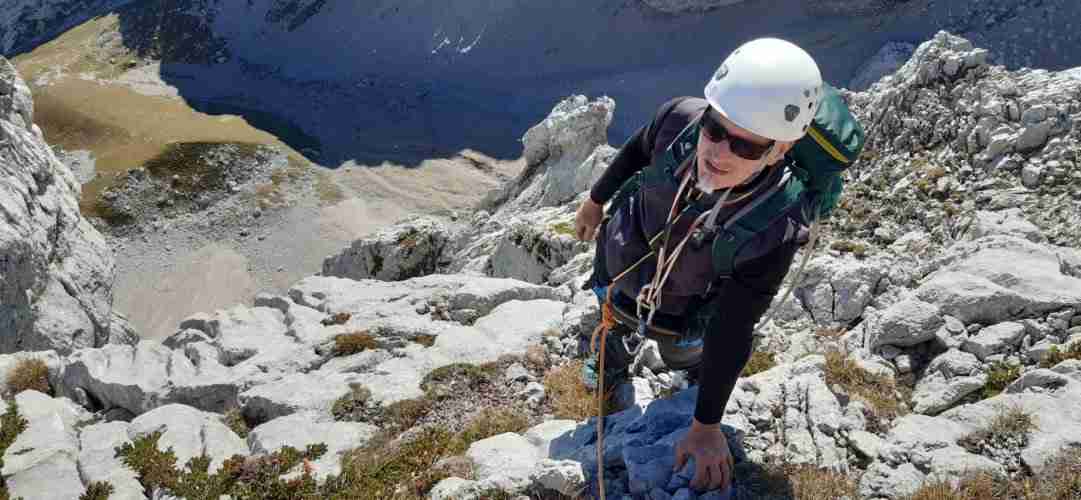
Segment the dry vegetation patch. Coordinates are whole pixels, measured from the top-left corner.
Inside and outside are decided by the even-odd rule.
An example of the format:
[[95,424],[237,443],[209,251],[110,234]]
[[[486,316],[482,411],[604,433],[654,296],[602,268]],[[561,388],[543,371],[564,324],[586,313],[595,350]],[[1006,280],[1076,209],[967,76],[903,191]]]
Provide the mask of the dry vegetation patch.
[[982,390],[982,395],[983,399],[991,398],[1001,393],[1008,386],[1021,376],[1021,366],[1017,365],[1011,365],[1007,363],[999,361],[992,364],[987,371],[988,379]]
[[769,370],[777,365],[773,352],[755,351],[751,354],[750,358],[744,367],[741,376],[746,377]]
[[1065,349],[1061,349],[1057,346],[1053,346],[1046,355],[1039,365],[1042,368],[1050,368],[1063,361],[1071,359],[1081,359],[1081,341],[1070,343]]
[[374,337],[366,331],[359,331],[347,334],[340,334],[334,337],[334,341],[333,356],[347,356],[359,353],[371,349],[377,349],[378,343]]
[[768,500],[833,500],[846,498],[857,499],[857,478],[835,471],[810,465],[780,464],[759,464],[751,462],[744,462],[736,465],[736,474],[749,498]]
[[[582,371],[583,361],[575,360],[568,363],[551,369],[542,380],[556,418],[564,419],[583,420],[598,414],[595,392],[586,387],[582,379]],[[613,388],[606,388],[605,399],[607,403],[606,414],[610,413],[614,408],[612,400]]]
[[973,433],[961,439],[958,443],[973,453],[982,454],[993,448],[1015,448],[1019,450],[1028,444],[1029,433],[1037,428],[1033,416],[1019,406],[999,406],[998,411],[986,428]]
[[17,394],[25,390],[34,390],[46,394],[51,394],[51,387],[49,381],[49,370],[47,365],[43,360],[34,358],[19,360],[8,376],[6,382],[8,391],[13,395]]
[[831,388],[844,390],[849,396],[868,403],[873,414],[869,424],[876,430],[883,430],[885,423],[905,413],[905,408],[897,396],[898,385],[888,377],[872,373],[862,368],[853,360],[840,350],[832,349],[826,352],[825,380]]
[[1040,476],[1009,479],[998,477],[986,472],[974,472],[963,477],[955,484],[949,481],[934,481],[926,483],[913,495],[905,500],[983,500],[988,499],[1021,500],[1072,500],[1081,498],[1081,448],[1067,447],[1049,462]]

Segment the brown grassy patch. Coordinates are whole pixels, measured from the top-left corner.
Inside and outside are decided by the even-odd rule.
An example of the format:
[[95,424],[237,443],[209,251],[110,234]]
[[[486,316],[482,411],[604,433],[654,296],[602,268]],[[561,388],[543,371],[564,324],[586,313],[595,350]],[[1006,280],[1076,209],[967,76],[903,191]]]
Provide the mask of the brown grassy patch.
[[989,473],[981,472],[968,475],[960,480],[955,488],[950,481],[937,481],[925,483],[916,493],[905,500],[983,500],[995,498],[999,498],[1006,488],[1004,484]]
[[887,377],[872,373],[862,368],[845,354],[838,349],[831,349],[826,352],[826,365],[825,376],[828,386],[842,388],[852,397],[863,401],[869,405],[874,414],[875,425],[880,425],[899,416],[903,413],[903,408],[895,395],[897,387],[894,381]]
[[461,452],[465,451],[470,444],[489,437],[508,432],[521,433],[528,427],[528,417],[520,409],[512,408],[485,408],[471,420],[461,432],[457,439]]
[[417,422],[431,411],[433,401],[426,397],[398,401],[384,407],[383,412],[387,429],[399,432],[412,428]]
[[414,337],[413,341],[425,347],[432,347],[434,344],[437,337],[438,336],[426,334],[421,334]]
[[[597,415],[596,393],[588,389],[582,380],[581,375],[583,363],[580,359],[568,363],[551,369],[545,376],[542,382],[552,406],[556,418],[582,420]],[[606,414],[612,411],[611,401],[612,388],[606,388],[606,395],[605,399],[609,405],[606,409]]]
[[1074,359],[1081,359],[1081,341],[1072,343],[1063,349],[1061,349],[1057,346],[1052,347],[1039,365],[1042,368],[1050,368],[1065,360]]
[[750,359],[744,367],[741,376],[746,377],[768,370],[776,366],[776,362],[774,358],[774,354],[770,352],[756,351],[751,354]]
[[334,347],[333,352],[334,356],[347,356],[365,351],[366,350],[378,348],[378,343],[373,336],[365,331],[359,331],[348,334],[341,334],[334,337]]
[[537,372],[544,372],[550,367],[546,346],[539,344],[535,344],[528,347],[523,357],[523,360],[527,368]]
[[831,340],[836,341],[846,333],[845,328],[832,328],[824,327],[816,329],[813,333],[814,336],[820,340]]
[[857,498],[857,482],[855,477],[847,476],[841,473],[808,465],[780,464],[769,464],[763,465],[750,462],[745,462],[736,466],[736,473],[745,485],[750,498],[782,498],[798,500],[833,500],[843,498]]
[[51,388],[49,382],[49,372],[47,364],[42,359],[30,358],[20,360],[8,375],[6,382],[8,390],[11,394],[17,394],[25,390],[33,390],[47,394],[51,394]]
[[321,324],[324,326],[343,325],[351,319],[351,313],[345,312],[340,312],[321,320]]

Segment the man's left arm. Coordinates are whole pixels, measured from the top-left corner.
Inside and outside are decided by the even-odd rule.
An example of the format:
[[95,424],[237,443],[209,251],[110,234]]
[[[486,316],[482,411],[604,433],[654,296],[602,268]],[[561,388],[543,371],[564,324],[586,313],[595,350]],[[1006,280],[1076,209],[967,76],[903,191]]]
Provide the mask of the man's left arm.
[[703,307],[712,307],[715,311],[704,336],[703,356],[699,370],[699,390],[694,419],[701,424],[712,425],[720,422],[726,405],[741,372],[750,357],[754,325],[768,309],[793,261],[798,245],[795,240],[783,244],[765,255],[746,262],[736,268],[732,279],[725,280],[714,298]]

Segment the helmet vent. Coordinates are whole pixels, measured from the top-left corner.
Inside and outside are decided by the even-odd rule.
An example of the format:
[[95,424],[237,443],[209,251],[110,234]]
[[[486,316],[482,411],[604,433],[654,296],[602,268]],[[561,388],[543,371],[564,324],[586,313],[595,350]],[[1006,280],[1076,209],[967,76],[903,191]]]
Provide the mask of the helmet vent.
[[800,113],[800,107],[790,104],[785,107],[785,117],[788,122],[793,122]]

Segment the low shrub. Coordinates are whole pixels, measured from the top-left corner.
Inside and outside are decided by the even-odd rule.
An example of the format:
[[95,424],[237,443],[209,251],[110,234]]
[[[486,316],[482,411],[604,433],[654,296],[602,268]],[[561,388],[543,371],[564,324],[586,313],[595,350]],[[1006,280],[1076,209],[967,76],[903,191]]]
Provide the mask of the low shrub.
[[345,334],[341,334],[334,337],[334,343],[333,356],[347,356],[355,354],[371,349],[375,349],[379,346],[375,338],[366,331],[359,331],[353,333]]
[[19,361],[8,375],[6,382],[8,390],[12,395],[17,394],[25,390],[33,390],[47,394],[51,394],[51,389],[49,381],[49,370],[47,365],[43,360],[35,358],[27,358]]

